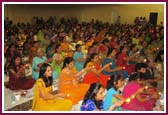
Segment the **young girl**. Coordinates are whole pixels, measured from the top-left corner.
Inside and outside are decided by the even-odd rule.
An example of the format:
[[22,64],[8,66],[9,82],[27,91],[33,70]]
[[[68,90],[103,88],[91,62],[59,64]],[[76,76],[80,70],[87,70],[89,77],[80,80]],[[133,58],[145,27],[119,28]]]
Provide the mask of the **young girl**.
[[[103,86],[98,82],[96,83],[91,84],[91,85],[85,96],[81,106],[81,109],[79,110],[84,111],[103,111],[104,109],[103,101],[105,94],[105,88],[103,88]],[[123,102],[124,101],[120,101],[116,103],[115,104],[110,106],[107,110],[112,110],[117,106],[121,106]]]
[[73,103],[69,100],[61,99],[59,97],[63,98],[64,97],[67,95],[61,93],[53,94],[52,91],[52,80],[53,82],[52,75],[52,69],[50,65],[45,63],[40,68],[40,72],[38,80],[36,82],[34,92],[34,96],[33,100],[32,109],[34,111],[64,111],[71,110],[72,104]]
[[[124,98],[120,95],[119,94],[117,90],[118,90],[118,88],[122,87],[123,83],[123,77],[121,76],[112,76],[108,82],[107,83],[107,92],[105,96],[104,103],[104,110],[108,110],[110,106],[119,100],[124,100]],[[119,111],[122,109],[119,107],[117,108],[113,109]]]

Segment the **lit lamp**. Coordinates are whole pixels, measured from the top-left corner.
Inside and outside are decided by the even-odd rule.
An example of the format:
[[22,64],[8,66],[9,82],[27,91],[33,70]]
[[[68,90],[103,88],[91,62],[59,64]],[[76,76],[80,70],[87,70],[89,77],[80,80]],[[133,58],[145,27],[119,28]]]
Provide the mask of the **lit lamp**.
[[144,59],[145,64],[147,61],[147,59]]
[[67,96],[68,97],[71,95],[68,93]]
[[124,101],[128,104],[129,104],[131,100],[132,99],[128,98]]
[[145,86],[146,91],[148,88],[148,86]]
[[127,68],[125,67],[125,66],[121,68],[123,69]]

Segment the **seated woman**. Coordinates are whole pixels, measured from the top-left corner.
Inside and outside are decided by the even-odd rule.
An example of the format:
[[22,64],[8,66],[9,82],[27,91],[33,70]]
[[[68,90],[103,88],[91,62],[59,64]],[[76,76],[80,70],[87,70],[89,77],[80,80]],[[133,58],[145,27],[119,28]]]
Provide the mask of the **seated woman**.
[[64,99],[60,99],[60,97],[63,98],[67,95],[61,93],[53,94],[52,91],[52,80],[53,82],[52,75],[52,69],[50,65],[45,63],[40,67],[40,72],[38,80],[36,82],[34,92],[34,96],[33,100],[32,109],[34,111],[66,111],[71,110],[72,104],[73,103],[69,100]]
[[146,89],[146,86],[144,87],[141,86],[144,85],[143,76],[143,74],[139,73],[134,73],[132,74],[131,74],[129,78],[129,82],[124,88],[123,93],[123,97],[125,98],[132,97],[134,98],[130,99],[130,102],[124,103],[122,107],[125,110],[142,111],[152,111],[154,104],[154,100],[158,98],[158,94],[155,92],[153,92],[153,94],[146,92],[147,91],[143,89]]
[[75,66],[78,72],[79,70],[80,72],[81,68],[82,70],[84,65],[85,59],[83,56],[82,51],[81,53],[82,48],[80,44],[77,44],[75,48],[76,48],[76,50],[73,56],[75,62]]
[[81,75],[85,73],[87,71],[91,69],[92,68],[85,68],[78,72],[76,70],[74,66],[74,61],[72,57],[66,57],[64,60],[63,68],[61,72],[60,71],[59,82],[59,90],[62,94],[63,93],[67,94],[68,97],[65,97],[72,100],[73,104],[77,104],[78,102],[79,101],[83,99],[86,92],[89,88],[90,85],[81,83],[79,83],[79,79]]
[[39,76],[39,72],[40,68],[43,63],[47,63],[51,61],[50,60],[49,58],[48,60],[44,54],[44,49],[43,48],[39,48],[37,51],[37,56],[33,58],[32,67],[32,77],[36,80],[37,80]]
[[111,65],[111,63],[109,63],[105,65],[101,68],[101,64],[100,66],[99,61],[98,54],[96,53],[94,53],[90,55],[90,57],[86,62],[84,66],[85,67],[94,67],[94,68],[90,70],[92,71],[90,71],[84,76],[83,83],[91,84],[97,82],[103,83],[102,84],[105,88],[107,83],[107,82],[110,76],[102,74],[101,72],[105,69]]
[[102,65],[103,66],[109,63],[112,63],[112,65],[111,65],[107,68],[102,71],[103,74],[106,75],[112,76],[117,75],[118,75],[118,71],[121,71],[123,68],[120,66],[117,67],[116,64],[116,60],[115,56],[116,54],[116,50],[112,48],[110,48],[107,53],[107,57],[103,60]]
[[53,77],[54,79],[58,79],[59,75],[61,71],[62,65],[63,67],[63,62],[65,55],[65,54],[62,50],[62,48],[60,44],[57,44],[55,47],[56,52],[54,53],[52,62],[53,72]]
[[[91,84],[91,85],[85,96],[80,109],[82,111],[102,111],[104,110],[104,106],[103,102],[105,94],[105,88],[103,88],[103,86],[98,82],[96,83]],[[110,106],[107,110],[111,111],[117,107],[121,106],[123,103],[123,101],[117,101],[119,102],[115,102],[112,106],[111,104]]]
[[129,57],[128,58],[127,51],[128,50],[127,46],[123,46],[122,48],[121,46],[121,53],[118,54],[117,59],[117,63],[116,61],[117,65],[117,66],[121,66],[125,68],[124,72],[125,70],[128,74],[129,75],[133,72],[135,72],[135,65],[133,64],[129,64],[128,66],[128,62],[133,59],[135,58],[135,56],[139,55],[139,52],[136,53]]
[[24,74],[26,66],[27,65],[23,65],[21,59],[20,55],[16,55],[14,56],[13,57],[11,63],[9,66],[9,82],[8,87],[12,90],[24,90],[32,88],[34,86],[35,80],[31,78],[26,78],[25,76],[25,72]]

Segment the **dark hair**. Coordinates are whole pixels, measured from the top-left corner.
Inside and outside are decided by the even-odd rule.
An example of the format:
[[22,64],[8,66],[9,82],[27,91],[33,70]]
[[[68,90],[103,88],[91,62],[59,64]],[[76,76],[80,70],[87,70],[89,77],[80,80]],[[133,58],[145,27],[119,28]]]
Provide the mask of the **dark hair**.
[[21,56],[16,54],[16,55],[13,56],[9,66],[8,69],[10,68],[14,69],[15,72],[17,72],[17,68],[15,67],[17,67],[15,63],[16,58],[20,58],[21,61],[19,66],[22,65],[22,61]]
[[147,64],[145,63],[137,63],[135,66],[135,70],[136,72],[142,68],[147,68]]
[[62,69],[66,67],[66,64],[69,64],[73,61],[75,60],[71,57],[66,57],[64,60],[63,66]]
[[116,50],[114,48],[110,48],[109,50],[108,48],[107,56],[108,56],[114,51],[112,50]]
[[75,47],[75,48],[77,51],[79,47],[81,47],[80,43],[79,45],[78,43]]
[[56,52],[57,50],[61,45],[60,44],[56,44],[55,46]]
[[162,62],[161,55],[164,55],[164,50],[160,50],[157,55],[155,59],[155,62]]
[[113,89],[117,90],[117,88],[114,83],[114,82],[119,83],[117,82],[123,78],[121,75],[117,75],[119,76],[111,76],[109,80],[107,82],[107,90],[111,89],[109,88],[115,88]]
[[92,53],[89,58],[87,58],[85,63],[84,66],[85,68],[87,64],[88,63],[97,55],[99,54],[96,53]]
[[97,101],[95,98],[96,94],[97,94],[101,87],[103,87],[102,84],[101,84],[98,82],[91,84],[89,90],[86,92],[83,102],[86,103],[88,99],[89,101],[89,99],[93,100],[98,109],[100,109],[100,103],[103,101]]
[[41,68],[40,66],[39,78],[42,78],[46,86],[47,87],[51,86],[53,81],[53,80],[52,76],[47,78],[44,74],[46,72],[47,68],[47,67],[51,67],[52,66],[46,63],[45,63],[43,64],[42,64]]
[[143,75],[145,75],[140,72],[136,72],[132,73],[129,77],[129,81],[134,81],[138,79],[143,80],[144,79]]

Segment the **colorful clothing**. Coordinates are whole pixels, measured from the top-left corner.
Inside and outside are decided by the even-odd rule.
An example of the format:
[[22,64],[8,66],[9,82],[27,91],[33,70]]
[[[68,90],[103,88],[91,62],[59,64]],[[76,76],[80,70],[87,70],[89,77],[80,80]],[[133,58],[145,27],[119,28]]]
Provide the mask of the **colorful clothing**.
[[84,65],[84,62],[80,62],[79,63],[78,58],[82,59],[83,57],[83,56],[82,52],[80,52],[76,51],[74,54],[73,58],[75,62],[75,66],[77,70],[78,71],[82,70]]
[[135,71],[135,65],[132,64],[128,65],[127,66],[127,61],[126,61],[123,59],[128,57],[126,54],[122,53],[120,53],[117,58],[117,64],[116,62],[117,66],[125,67],[125,71],[130,75],[131,73]]
[[63,66],[64,52],[60,53],[55,53],[53,57],[52,65],[53,69],[53,78],[56,79],[57,79],[61,71],[62,66]]
[[[108,80],[110,76],[102,74],[101,72],[98,77],[95,73],[91,72],[88,72],[85,76],[83,80],[83,83],[91,84],[94,83],[99,82],[104,86],[102,87],[106,87],[107,83]],[[86,67],[90,67],[94,66],[98,72],[99,68],[100,70],[101,68],[100,64],[96,64],[96,66],[94,63],[90,62],[86,65]]]
[[27,78],[23,76],[17,77],[10,71],[9,72],[9,82],[8,87],[12,90],[19,90],[17,89],[25,90],[30,89],[34,86],[35,80],[31,78]]
[[89,99],[88,99],[85,104],[83,101],[80,109],[82,111],[92,111],[96,110],[103,111],[103,101],[100,102],[100,109],[98,109],[93,100]]
[[38,64],[45,62],[47,59],[44,55],[41,59],[41,57],[35,57],[33,58],[32,67],[32,77],[36,80],[37,80],[39,76],[39,72],[40,68],[39,69]]
[[[153,105],[154,104],[150,101],[141,102],[139,101],[135,98],[134,99],[133,98],[129,104],[125,103],[123,104],[122,108],[128,110],[143,111],[152,111]],[[123,96],[124,98],[128,98],[129,97],[141,88],[139,85],[133,82],[129,82],[131,83],[128,83],[125,87],[123,91]]]
[[45,83],[44,82],[41,78],[37,80],[35,85],[34,94],[33,102],[32,106],[32,110],[35,111],[66,111],[71,110],[72,104],[73,103],[69,100],[56,98],[55,99],[45,100],[44,99],[40,97],[40,92],[39,87],[42,87],[44,90],[45,95],[47,95],[49,91],[50,92],[52,90],[51,86],[47,87],[45,87]]
[[[113,104],[119,100],[115,97],[114,96],[115,94],[119,94],[118,93],[114,88],[110,88],[107,92],[104,99],[104,110],[108,110],[112,104]],[[121,111],[121,107],[118,107],[113,110],[115,111]]]
[[[79,101],[83,99],[90,86],[91,85],[81,83],[77,83],[77,81],[75,77],[73,76],[72,75],[77,72],[76,71],[75,69],[71,69],[73,70],[69,70],[65,72],[66,71],[62,71],[60,74],[59,81],[60,81],[59,86],[59,90],[62,94],[63,93],[70,95],[65,98],[72,100],[71,101],[74,103],[72,104],[77,104]],[[76,85],[73,84],[73,82],[75,79]]]
[[[110,67],[110,69],[112,69],[116,68],[116,64],[115,59],[109,58],[105,58],[102,63],[102,67],[103,66],[109,63],[113,63],[112,64]],[[119,73],[116,71],[112,72],[108,72],[104,70],[101,72],[105,75],[110,75],[108,76],[117,75]]]

